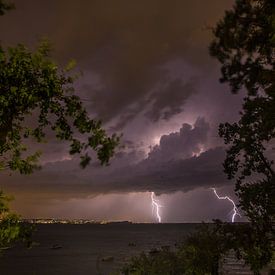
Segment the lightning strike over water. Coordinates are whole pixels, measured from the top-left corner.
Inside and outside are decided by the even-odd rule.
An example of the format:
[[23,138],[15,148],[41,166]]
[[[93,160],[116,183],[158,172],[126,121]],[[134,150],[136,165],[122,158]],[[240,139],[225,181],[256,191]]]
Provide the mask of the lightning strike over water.
[[234,201],[229,197],[228,196],[224,196],[222,197],[218,195],[216,190],[215,188],[211,188],[216,196],[219,200],[227,200],[231,202],[233,206],[233,210],[232,208],[233,214],[231,219],[232,223],[234,223],[236,215],[238,215],[240,218],[241,216],[239,213]]
[[155,193],[153,192],[151,192],[152,209],[153,214],[155,212],[157,218],[159,223],[161,223],[160,209],[160,207],[163,207],[157,202],[160,202],[156,199],[155,198]]

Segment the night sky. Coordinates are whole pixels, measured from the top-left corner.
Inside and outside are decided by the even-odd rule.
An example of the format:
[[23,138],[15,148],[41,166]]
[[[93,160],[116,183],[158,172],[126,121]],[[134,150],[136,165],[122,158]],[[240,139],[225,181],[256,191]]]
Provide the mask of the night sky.
[[209,56],[208,48],[212,35],[210,28],[223,16],[225,10],[231,8],[233,0],[191,0],[143,0],[135,1],[117,0],[113,1],[95,0],[68,1],[62,0],[14,0],[17,9],[0,18],[0,31],[1,43],[8,47],[20,42],[34,49],[40,38],[48,37],[54,47],[53,56],[62,66],[72,58],[77,61],[77,68],[84,74],[75,84],[77,94],[81,97],[91,116],[102,120],[109,133],[123,133],[120,147],[108,167],[101,167],[96,160],[83,171],[79,166],[79,160],[68,155],[68,144],[58,142],[50,135],[46,144],[29,143],[31,150],[41,149],[43,153],[41,160],[43,169],[29,176],[9,172],[0,176],[1,187],[8,193],[14,195],[13,208],[26,218],[50,217],[61,218],[86,218],[100,220],[129,220],[137,222],[156,222],[151,210],[150,192],[155,192],[162,206],[161,213],[164,222],[208,221],[217,218],[230,221],[231,203],[217,200],[210,188],[217,187],[220,194],[228,194],[234,198],[234,182],[227,180],[223,172],[222,162],[225,157],[225,148],[217,130],[219,123],[238,119],[242,103],[242,94],[231,95],[228,85],[219,83],[220,65]]

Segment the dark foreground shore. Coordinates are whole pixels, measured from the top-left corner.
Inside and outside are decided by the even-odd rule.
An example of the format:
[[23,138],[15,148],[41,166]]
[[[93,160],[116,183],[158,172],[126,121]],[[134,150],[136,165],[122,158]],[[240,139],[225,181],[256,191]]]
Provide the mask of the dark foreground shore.
[[175,243],[194,230],[199,224],[121,224],[85,224],[81,225],[73,224],[37,224],[33,239],[36,244],[33,248],[27,249],[21,246],[17,246],[7,250],[4,255],[0,258],[0,274],[3,275],[33,275],[64,274],[68,275],[87,274],[92,275],[102,274],[100,275],[110,274],[121,267],[125,261],[143,251],[148,251],[154,248],[165,246],[174,247]]

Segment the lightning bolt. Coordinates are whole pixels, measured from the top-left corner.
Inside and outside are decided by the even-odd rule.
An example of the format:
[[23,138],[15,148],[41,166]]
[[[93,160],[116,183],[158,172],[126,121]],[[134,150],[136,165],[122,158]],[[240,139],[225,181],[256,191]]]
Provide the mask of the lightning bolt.
[[157,202],[160,202],[156,199],[155,198],[155,193],[153,192],[151,192],[152,209],[152,213],[156,212],[155,213],[159,223],[161,223],[160,208],[161,207],[163,207]]
[[226,200],[230,201],[233,206],[233,210],[232,208],[233,214],[231,219],[232,223],[234,223],[236,215],[238,215],[240,218],[241,216],[239,213],[234,201],[229,197],[228,196],[224,196],[222,197],[218,195],[216,190],[215,188],[211,188],[216,196],[219,200]]

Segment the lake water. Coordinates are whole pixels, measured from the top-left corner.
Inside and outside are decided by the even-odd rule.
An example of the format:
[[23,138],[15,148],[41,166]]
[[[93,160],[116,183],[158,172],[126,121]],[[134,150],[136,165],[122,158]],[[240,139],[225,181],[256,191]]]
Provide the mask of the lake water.
[[72,224],[41,224],[37,225],[37,230],[34,235],[33,240],[38,243],[35,247],[29,249],[19,246],[9,249],[0,259],[0,275],[11,275],[16,274],[25,275],[57,275],[98,274],[104,275],[110,274],[117,269],[133,256],[138,254],[143,251],[149,251],[154,248],[158,248],[162,246],[169,246],[173,248],[175,244],[199,225],[193,224],[128,224],[112,223],[110,224],[86,224],[82,225]]

